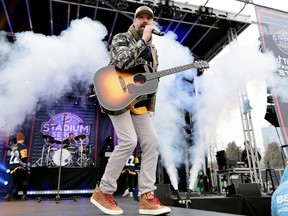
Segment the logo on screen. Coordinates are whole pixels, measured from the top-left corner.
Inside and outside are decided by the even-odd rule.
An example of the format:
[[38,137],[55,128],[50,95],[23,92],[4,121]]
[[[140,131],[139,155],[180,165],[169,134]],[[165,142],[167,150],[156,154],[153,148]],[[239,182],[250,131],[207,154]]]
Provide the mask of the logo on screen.
[[275,42],[275,43],[280,50],[286,54],[288,54],[288,32],[284,30],[280,30],[278,31],[274,34],[273,35],[273,39]]
[[59,113],[59,114],[52,116],[47,122],[43,122],[41,126],[41,130],[42,134],[48,135],[53,137],[56,140],[62,141],[62,135],[64,139],[68,138],[70,132],[75,134],[75,136],[82,135],[86,135],[86,141],[88,141],[88,138],[90,134],[90,125],[88,125],[78,116],[72,113]]

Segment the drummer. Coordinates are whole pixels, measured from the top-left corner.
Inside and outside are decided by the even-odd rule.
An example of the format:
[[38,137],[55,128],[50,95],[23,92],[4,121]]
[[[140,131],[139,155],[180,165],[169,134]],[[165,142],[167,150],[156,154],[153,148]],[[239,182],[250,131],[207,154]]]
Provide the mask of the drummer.
[[76,142],[74,138],[75,137],[74,133],[69,133],[69,135],[67,139],[63,140],[62,148],[65,148],[69,150],[70,149],[76,149]]

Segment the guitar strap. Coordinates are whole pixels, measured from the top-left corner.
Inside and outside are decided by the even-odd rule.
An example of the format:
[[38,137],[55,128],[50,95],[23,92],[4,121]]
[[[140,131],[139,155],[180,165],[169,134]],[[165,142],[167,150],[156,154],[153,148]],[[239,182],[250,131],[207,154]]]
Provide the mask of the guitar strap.
[[[137,108],[136,109],[134,105],[138,102],[136,101],[134,101],[134,102],[130,104],[130,110],[135,114],[143,114],[149,111],[147,109],[146,106],[142,106]],[[149,46],[152,57],[152,62],[149,63],[149,64],[154,70],[155,71],[156,71],[157,65],[156,56],[155,58],[155,53],[152,46]]]
[[156,71],[157,63],[154,51],[152,46],[150,46],[150,50],[152,55],[152,65],[153,63],[152,67],[154,70],[155,71]]

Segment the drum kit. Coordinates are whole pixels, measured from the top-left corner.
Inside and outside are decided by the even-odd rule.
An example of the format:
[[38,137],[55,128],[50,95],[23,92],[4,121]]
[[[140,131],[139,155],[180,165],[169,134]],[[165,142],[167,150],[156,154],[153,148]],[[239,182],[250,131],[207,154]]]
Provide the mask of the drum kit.
[[[76,148],[73,146],[61,149],[62,142],[54,139],[54,137],[47,135],[41,135],[46,141],[47,144],[43,144],[41,157],[32,165],[35,167],[39,166],[54,167],[64,166],[67,167],[85,167],[93,165],[92,146],[88,144],[84,142],[87,135],[80,135],[75,137]],[[62,159],[61,156],[61,150],[62,152]]]

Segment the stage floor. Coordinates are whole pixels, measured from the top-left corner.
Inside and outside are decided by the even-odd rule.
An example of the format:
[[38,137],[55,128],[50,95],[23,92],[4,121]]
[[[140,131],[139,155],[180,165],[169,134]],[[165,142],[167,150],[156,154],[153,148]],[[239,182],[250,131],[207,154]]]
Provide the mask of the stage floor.
[[[25,201],[11,201],[7,202],[2,198],[0,203],[1,215],[10,216],[20,215],[23,216],[54,216],[71,215],[75,216],[86,215],[104,215],[100,210],[90,203],[90,198],[86,197],[76,197],[76,202],[72,200],[60,199],[59,203],[57,203],[52,199],[48,200],[44,200],[38,203],[36,198]],[[236,214],[231,214],[200,210],[193,209],[189,209],[177,207],[171,207],[172,211],[169,215],[172,216],[183,216],[187,215],[192,216],[236,216]],[[123,198],[119,196],[114,198],[120,207],[124,210],[124,215],[129,215],[133,216],[138,215],[138,202],[131,198]]]

